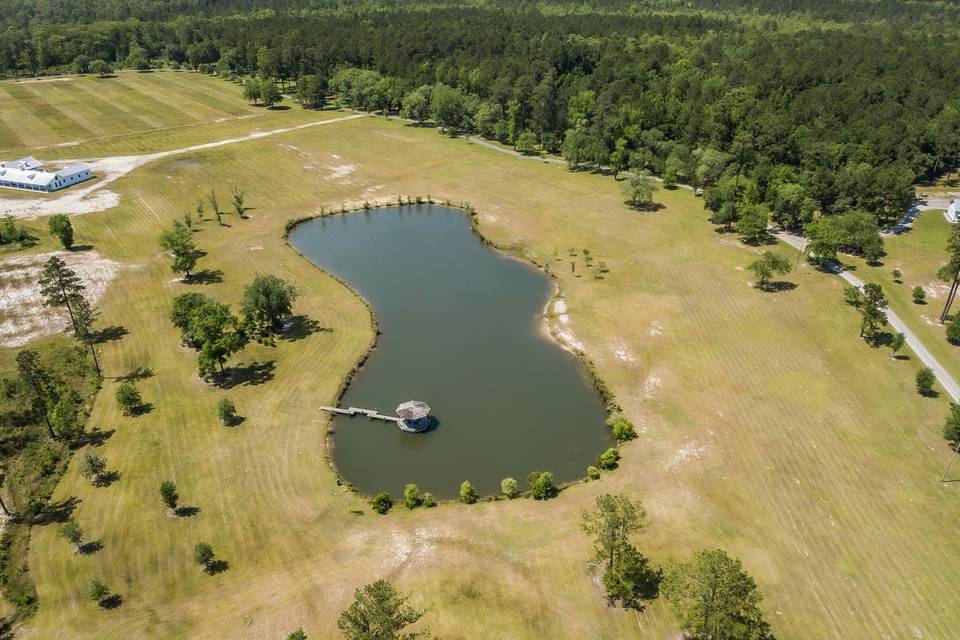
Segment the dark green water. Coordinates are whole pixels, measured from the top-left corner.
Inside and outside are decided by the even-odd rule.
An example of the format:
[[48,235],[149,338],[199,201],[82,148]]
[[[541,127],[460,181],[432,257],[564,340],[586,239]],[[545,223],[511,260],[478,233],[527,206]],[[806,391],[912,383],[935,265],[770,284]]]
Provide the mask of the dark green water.
[[482,244],[472,231],[468,217],[458,209],[425,205],[385,208],[318,219],[297,226],[290,236],[291,243],[313,262],[352,285],[372,306],[383,331],[377,347],[348,389],[340,405],[377,409],[392,416],[399,402],[421,399],[429,404],[438,423],[431,431],[415,434],[401,432],[395,424],[358,417],[335,417],[334,460],[342,476],[366,494],[387,490],[397,498],[408,481],[440,497],[456,496],[460,483],[468,478],[482,495],[498,492],[501,478],[514,476],[523,487],[529,471],[552,471],[559,482],[580,478],[599,452],[610,446],[603,405],[581,364],[543,333],[541,315],[552,288],[547,276]]

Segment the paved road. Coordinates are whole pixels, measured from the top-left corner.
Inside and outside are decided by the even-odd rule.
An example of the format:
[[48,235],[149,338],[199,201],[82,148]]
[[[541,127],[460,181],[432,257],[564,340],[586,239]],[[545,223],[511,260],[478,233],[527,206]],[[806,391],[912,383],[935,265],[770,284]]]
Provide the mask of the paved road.
[[[896,313],[888,308],[886,312],[889,324],[897,331],[904,334],[908,346],[924,364],[932,369],[937,379],[954,402],[960,402],[960,386],[927,349],[919,338],[913,333]],[[769,230],[776,238],[800,251],[804,251],[808,240],[800,236],[779,230],[771,228]],[[830,263],[828,268],[850,284],[862,290],[864,282],[836,263]]]

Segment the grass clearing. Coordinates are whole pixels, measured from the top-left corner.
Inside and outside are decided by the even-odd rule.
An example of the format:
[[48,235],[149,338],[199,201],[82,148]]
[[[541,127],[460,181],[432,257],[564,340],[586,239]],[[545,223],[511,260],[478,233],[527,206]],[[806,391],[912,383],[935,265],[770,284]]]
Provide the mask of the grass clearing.
[[[121,269],[102,301],[102,326],[123,325],[128,334],[101,347],[107,379],[87,425],[116,430],[99,451],[123,476],[109,487],[92,488],[73,461],[54,498],[80,497],[74,516],[104,548],[93,556],[77,557],[50,526],[32,534],[31,567],[41,606],[23,630],[25,637],[52,637],[67,630],[73,638],[154,637],[279,637],[302,625],[310,637],[336,638],[335,615],[349,603],[354,588],[384,576],[411,594],[434,632],[443,638],[662,638],[676,634],[662,600],[640,616],[607,607],[591,577],[589,540],[579,529],[579,515],[600,492],[621,491],[646,502],[651,524],[637,545],[658,562],[718,545],[741,557],[765,595],[764,608],[778,638],[950,637],[960,618],[953,604],[960,595],[960,553],[950,525],[960,514],[956,486],[936,483],[948,455],[939,433],[947,401],[920,399],[913,390],[913,368],[857,339],[857,312],[842,305],[842,281],[804,266],[787,277],[797,288],[772,294],[753,289],[746,266],[759,253],[706,223],[701,201],[685,190],[656,192],[665,208],[652,214],[629,211],[612,179],[514,157],[396,121],[365,118],[203,151],[146,165],[114,183],[121,206],[73,219],[78,232],[108,259],[138,268]],[[362,500],[338,486],[324,456],[327,420],[316,407],[329,401],[372,337],[367,310],[347,289],[284,245],[283,223],[349,202],[394,200],[401,193],[470,202],[478,209],[481,232],[510,251],[551,267],[565,299],[568,331],[580,342],[640,435],[625,447],[620,469],[544,503],[523,500],[373,515]],[[198,381],[194,354],[182,348],[166,314],[176,293],[199,290],[234,305],[255,273],[279,274],[304,291],[295,308],[330,329],[274,348],[251,346],[232,361],[269,373],[224,391]],[[157,233],[214,187],[225,203],[234,183],[246,190],[251,218],[199,223],[196,242],[209,253],[200,267],[222,271],[222,282],[203,286],[176,283],[156,245]],[[153,411],[135,418],[121,416],[113,401],[114,378],[143,367],[151,374],[136,383]],[[167,518],[157,490],[162,479],[176,481],[184,504],[200,508],[194,518]],[[216,576],[205,575],[191,562],[191,548],[204,539],[231,567]],[[114,611],[100,611],[85,595],[87,581],[97,575],[125,601]],[[611,270],[597,281],[580,265],[571,275],[567,248],[588,249]],[[229,396],[247,420],[235,429],[219,425],[215,405]],[[165,141],[181,147],[218,128],[171,128]],[[269,115],[297,122],[301,109]],[[261,122],[232,121],[223,127],[259,127]]]

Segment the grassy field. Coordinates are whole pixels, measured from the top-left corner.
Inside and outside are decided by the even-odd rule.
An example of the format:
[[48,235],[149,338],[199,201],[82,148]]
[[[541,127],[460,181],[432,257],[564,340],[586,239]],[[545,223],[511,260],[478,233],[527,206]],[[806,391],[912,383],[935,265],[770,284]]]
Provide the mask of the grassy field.
[[[960,620],[960,545],[950,524],[960,515],[956,485],[936,483],[948,453],[939,434],[947,401],[920,399],[913,390],[914,362],[897,361],[857,339],[857,313],[841,303],[841,280],[803,266],[789,277],[796,289],[767,294],[753,289],[745,267],[758,252],[706,224],[700,200],[681,190],[656,193],[665,208],[649,214],[627,210],[614,180],[515,157],[395,121],[365,118],[180,156],[145,166],[110,186],[122,195],[120,207],[74,219],[78,234],[109,258],[127,264],[104,299],[102,325],[122,325],[128,334],[101,347],[107,377],[146,370],[139,386],[153,411],[135,418],[121,416],[112,400],[115,380],[107,379],[89,424],[115,431],[100,451],[122,477],[108,488],[92,488],[72,464],[54,499],[80,498],[73,515],[104,548],[93,556],[76,556],[51,526],[34,531],[30,560],[41,600],[39,613],[20,629],[24,638],[277,638],[302,625],[311,638],[339,638],[334,622],[356,587],[384,576],[411,594],[435,633],[448,640],[486,638],[665,638],[677,633],[661,600],[639,615],[607,607],[587,565],[591,544],[579,530],[579,515],[601,492],[625,492],[647,504],[651,524],[638,545],[659,563],[718,545],[741,557],[764,591],[766,611],[778,638],[950,638]],[[363,353],[372,336],[367,310],[349,291],[284,245],[284,221],[352,201],[393,199],[400,193],[471,202],[479,211],[480,230],[494,242],[545,265],[553,263],[577,339],[640,432],[617,471],[542,504],[524,500],[373,515],[361,499],[339,488],[325,458],[326,419],[315,408],[333,398],[342,377]],[[271,347],[251,346],[234,360],[249,367],[246,379],[226,391],[199,382],[193,354],[182,347],[166,316],[173,295],[195,289],[234,304],[255,273],[272,273],[291,280],[304,292],[296,307],[328,330]],[[175,281],[155,243],[158,231],[214,187],[225,201],[234,183],[247,190],[251,219],[198,224],[197,241],[208,253],[201,266],[222,272],[222,283],[188,286]],[[217,101],[231,85],[193,74],[120,77],[143,85],[140,93],[181,90],[192,97],[209,85]],[[567,248],[588,248],[612,270],[603,281],[569,274]],[[157,488],[167,478],[177,481],[184,503],[200,509],[192,518],[167,518]],[[91,576],[101,576],[125,600],[117,610],[101,611],[85,597]],[[213,577],[192,564],[191,548],[200,540],[211,543],[230,569]],[[228,395],[247,421],[226,429],[216,421],[216,402]],[[66,82],[31,86],[38,100],[57,103]],[[170,130],[168,144],[193,144],[201,128]],[[60,140],[33,126],[17,133],[19,141]],[[300,122],[312,115],[296,109],[263,116]],[[221,136],[211,124],[208,141],[230,136],[245,121],[233,121]],[[114,153],[111,140],[86,147],[92,155]]]
[[[886,293],[891,306],[923,341],[941,364],[950,371],[954,378],[960,380],[960,349],[946,342],[945,327],[938,321],[951,283],[939,281],[936,274],[946,261],[946,245],[952,228],[940,211],[928,211],[920,215],[909,231],[900,235],[887,237],[885,243],[887,254],[880,265],[870,265],[861,259],[845,256],[844,262],[849,263],[864,280],[880,284]],[[927,293],[926,304],[918,305],[913,302],[912,291],[915,286],[922,286]],[[896,268],[902,272],[901,282],[894,282],[892,272]],[[960,312],[960,307],[955,305],[950,315]]]

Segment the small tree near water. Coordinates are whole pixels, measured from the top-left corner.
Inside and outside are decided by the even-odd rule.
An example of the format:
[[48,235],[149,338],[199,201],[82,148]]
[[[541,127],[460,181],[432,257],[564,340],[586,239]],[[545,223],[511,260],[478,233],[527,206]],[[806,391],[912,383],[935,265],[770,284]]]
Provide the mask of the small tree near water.
[[409,509],[413,509],[421,505],[422,500],[418,486],[413,483],[408,483],[404,489],[404,504]]
[[381,515],[384,515],[389,512],[393,505],[392,499],[389,493],[385,492],[380,492],[371,499],[370,503],[372,510]]
[[468,479],[461,484],[459,492],[459,501],[465,504],[475,504],[478,500],[478,495],[472,484]]
[[503,496],[509,499],[515,498],[518,494],[518,483],[513,477],[507,477],[502,480],[500,485]]

